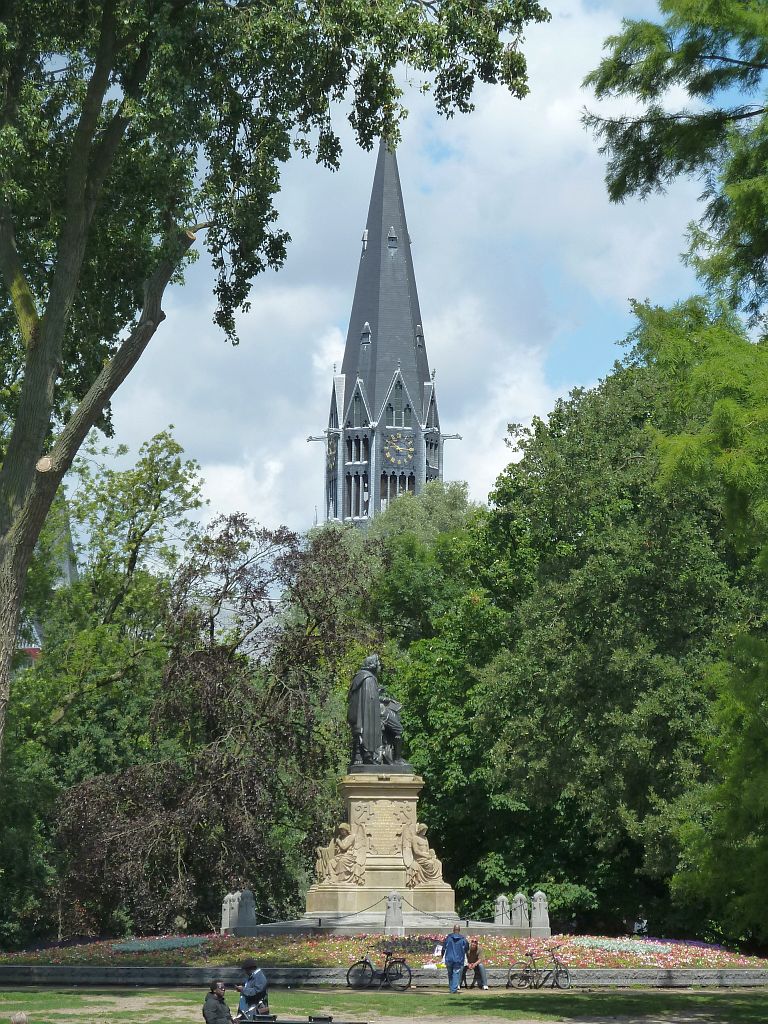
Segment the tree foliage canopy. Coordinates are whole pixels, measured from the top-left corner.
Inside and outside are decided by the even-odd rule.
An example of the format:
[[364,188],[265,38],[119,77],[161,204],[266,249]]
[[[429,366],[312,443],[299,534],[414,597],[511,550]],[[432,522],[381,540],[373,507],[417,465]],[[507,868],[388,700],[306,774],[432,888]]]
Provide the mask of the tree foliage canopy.
[[527,92],[526,67],[520,44],[525,24],[549,17],[535,0],[485,0],[470,7],[458,0],[337,0],[280,0],[265,5],[254,0],[53,0],[42,16],[35,0],[4,0],[0,5],[0,330],[5,340],[0,402],[0,747],[24,581],[33,549],[58,486],[91,427],[108,423],[110,399],[139,359],[164,317],[161,300],[170,281],[179,281],[200,232],[216,272],[216,323],[234,340],[236,311],[246,309],[250,283],[261,270],[282,265],[288,239],[276,220],[281,166],[295,149],[333,167],[339,162],[340,142],[332,122],[337,107],[345,104],[358,142],[368,147],[379,134],[395,141],[403,112],[396,68],[406,64],[433,92],[442,113],[468,110],[476,81],[501,83],[519,97]]
[[765,839],[767,819],[761,793],[765,783],[766,738],[764,713],[768,679],[768,621],[764,598],[768,556],[766,544],[768,384],[767,344],[751,342],[737,317],[723,309],[712,310],[703,300],[692,300],[672,310],[644,309],[647,328],[641,342],[646,359],[657,366],[671,387],[676,407],[687,415],[686,429],[667,428],[652,435],[659,458],[659,489],[669,495],[693,488],[700,495],[706,493],[722,520],[732,569],[751,595],[721,646],[707,676],[712,692],[712,730],[704,746],[710,782],[703,789],[692,792],[684,803],[679,826],[682,856],[673,882],[680,901],[702,901],[728,932],[764,941],[768,933],[757,908],[765,896],[762,868],[768,855]]
[[[691,175],[704,179],[705,214],[691,230],[689,258],[708,287],[725,301],[717,310],[696,299],[669,310],[642,308],[644,356],[668,382],[680,419],[654,429],[654,449],[659,461],[659,488],[669,496],[694,488],[722,517],[730,568],[751,596],[715,653],[706,676],[711,693],[712,730],[703,747],[710,780],[679,801],[678,840],[683,850],[673,885],[679,899],[693,906],[697,902],[731,934],[766,940],[766,928],[755,908],[764,902],[765,811],[758,793],[764,782],[764,715],[768,659],[764,599],[766,556],[766,421],[768,406],[768,369],[765,342],[765,306],[768,284],[768,9],[760,0],[659,0],[663,22],[625,21],[622,34],[607,40],[608,55],[587,80],[599,97],[626,96],[642,103],[641,114],[608,118],[586,115],[609,157],[607,181],[613,200],[661,189],[678,174]],[[763,342],[754,344],[733,311],[742,307],[761,326]],[[693,102],[687,109],[670,109],[665,96],[682,87]]]
[[[718,339],[722,351],[744,336],[731,316],[696,300],[672,312],[638,306],[631,355],[595,389],[577,391],[529,428],[512,431],[521,457],[501,473],[488,512],[467,508],[461,519],[434,511],[429,524],[422,519],[430,502],[419,497],[388,509],[375,524],[385,548],[381,575],[373,585],[371,615],[390,639],[387,665],[406,708],[411,761],[427,781],[420,806],[465,914],[488,914],[498,893],[543,886],[553,897],[557,924],[616,929],[644,908],[658,933],[719,934],[716,924],[702,926],[703,894],[670,902],[670,881],[680,866],[686,825],[703,810],[702,796],[718,777],[706,741],[719,715],[717,668],[740,622],[759,610],[759,583],[744,565],[721,511],[723,488],[715,473],[680,480],[669,491],[658,480],[667,459],[662,437],[708,430],[709,406],[682,388],[679,370],[704,343]],[[484,822],[468,844],[467,818]],[[710,922],[726,920],[710,908]],[[667,359],[658,355],[663,342],[669,346]]]

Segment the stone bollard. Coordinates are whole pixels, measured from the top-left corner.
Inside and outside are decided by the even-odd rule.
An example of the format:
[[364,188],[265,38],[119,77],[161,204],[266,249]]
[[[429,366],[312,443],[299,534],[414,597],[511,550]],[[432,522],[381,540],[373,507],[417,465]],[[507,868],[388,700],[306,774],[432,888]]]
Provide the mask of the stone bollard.
[[244,889],[235,895],[238,897],[237,916],[237,926],[238,930],[246,928],[255,928],[257,923],[256,919],[255,902],[253,892],[248,889]]
[[532,900],[531,929],[531,937],[551,937],[551,931],[548,910],[548,903],[547,898],[544,892],[540,890],[534,893]]
[[530,926],[528,900],[527,896],[522,893],[517,893],[513,899],[511,906],[511,927],[522,934],[528,935],[530,931]]
[[506,927],[510,926],[510,907],[508,897],[502,894],[495,900],[494,917],[494,924]]
[[399,892],[395,891],[391,891],[387,897],[384,925],[384,931],[385,935],[391,935],[404,936],[405,932],[402,907],[402,898]]
[[230,934],[232,926],[232,921],[235,897],[233,893],[227,893],[224,898],[222,903],[221,918],[221,935]]
[[252,891],[247,889],[226,894],[222,904],[221,934],[242,934],[241,930],[255,928],[256,924],[255,900]]

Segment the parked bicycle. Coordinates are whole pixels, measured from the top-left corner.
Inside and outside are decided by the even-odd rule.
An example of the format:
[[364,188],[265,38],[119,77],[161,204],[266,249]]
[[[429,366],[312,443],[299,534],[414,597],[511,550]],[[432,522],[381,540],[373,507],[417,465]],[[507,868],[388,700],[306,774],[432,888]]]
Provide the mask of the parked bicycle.
[[539,988],[548,983],[554,988],[569,989],[571,982],[568,966],[555,954],[558,947],[547,949],[551,963],[540,966],[533,953],[528,951],[525,955],[525,961],[517,961],[510,966],[506,984],[506,988]]
[[397,990],[404,991],[410,987],[412,979],[412,971],[404,959],[393,954],[392,950],[383,950],[384,962],[381,970],[375,967],[369,955],[372,951],[368,950],[363,959],[357,961],[350,966],[346,977],[347,985],[354,988],[369,988],[378,978],[379,988],[385,985]]

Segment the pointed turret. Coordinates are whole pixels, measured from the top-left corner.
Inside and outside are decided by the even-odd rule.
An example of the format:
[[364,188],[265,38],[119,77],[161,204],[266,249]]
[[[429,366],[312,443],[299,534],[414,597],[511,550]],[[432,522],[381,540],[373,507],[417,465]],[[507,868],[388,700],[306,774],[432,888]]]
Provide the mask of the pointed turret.
[[428,480],[442,478],[442,444],[433,377],[428,362],[395,151],[380,143],[367,221],[363,232],[359,266],[341,373],[334,377],[326,447],[326,517],[362,523],[402,493],[419,493]]
[[[404,383],[418,419],[425,419],[424,386],[430,377],[408,232],[396,156],[382,140],[379,150],[363,243],[342,368],[348,383],[359,377],[362,381],[367,401],[375,419],[379,420],[399,361]],[[361,343],[367,334],[368,351],[361,351]]]

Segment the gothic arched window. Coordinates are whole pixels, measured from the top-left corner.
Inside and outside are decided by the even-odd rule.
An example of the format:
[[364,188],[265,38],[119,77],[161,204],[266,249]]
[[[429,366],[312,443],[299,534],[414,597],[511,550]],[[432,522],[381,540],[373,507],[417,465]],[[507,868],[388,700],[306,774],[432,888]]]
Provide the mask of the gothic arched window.
[[394,426],[403,426],[403,387],[402,382],[398,380],[395,385],[394,392]]
[[347,474],[345,478],[344,495],[344,518],[349,518],[352,514],[352,495],[353,491],[351,474]]

